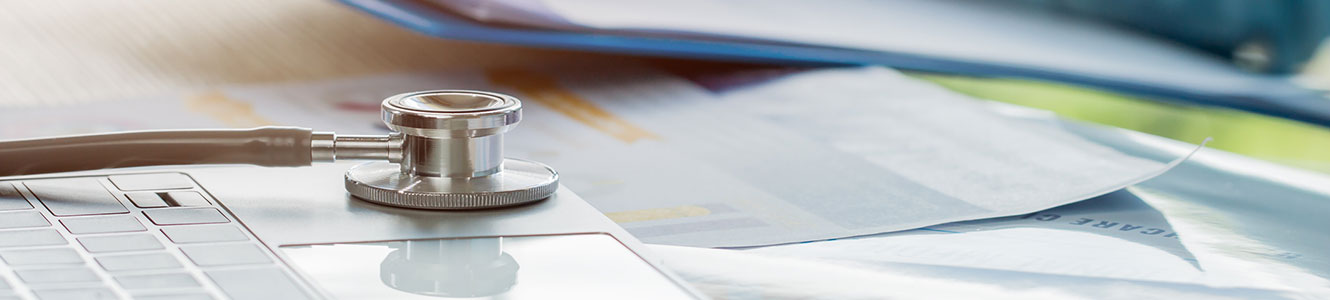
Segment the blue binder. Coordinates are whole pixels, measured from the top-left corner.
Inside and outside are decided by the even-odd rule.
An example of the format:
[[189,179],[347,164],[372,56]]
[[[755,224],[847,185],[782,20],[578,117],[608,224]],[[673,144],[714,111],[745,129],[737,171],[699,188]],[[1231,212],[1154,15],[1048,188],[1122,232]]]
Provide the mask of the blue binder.
[[884,65],[900,69],[981,76],[1010,77],[1049,80],[1101,88],[1148,97],[1159,101],[1224,107],[1242,110],[1330,127],[1330,102],[1322,92],[1305,89],[1285,80],[1278,80],[1252,75],[1252,83],[1237,93],[1232,90],[1218,91],[1069,72],[943,58],[907,53],[875,51],[808,45],[767,43],[746,41],[709,40],[648,36],[640,36],[602,32],[575,32],[485,24],[450,12],[425,2],[413,0],[338,0],[350,6],[409,29],[431,36],[450,39],[603,52],[727,61],[808,65]]

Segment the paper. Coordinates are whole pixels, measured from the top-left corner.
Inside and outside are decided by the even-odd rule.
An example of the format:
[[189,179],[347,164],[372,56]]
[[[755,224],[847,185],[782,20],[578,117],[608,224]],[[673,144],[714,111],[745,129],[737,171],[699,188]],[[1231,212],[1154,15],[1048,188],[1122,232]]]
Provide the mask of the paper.
[[[451,12],[494,26],[534,27],[542,32],[565,31],[596,35],[705,41],[713,40],[848,50],[842,60],[854,63],[877,64],[930,71],[1046,79],[1240,109],[1263,107],[1268,112],[1282,108],[1289,111],[1275,115],[1317,122],[1323,97],[1318,92],[1300,88],[1284,76],[1251,73],[1240,70],[1227,59],[1163,39],[1092,20],[1033,9],[1005,1],[923,0],[872,1],[858,0],[802,1],[687,0],[665,1],[508,0],[471,0],[467,1],[429,1]],[[863,59],[855,51],[877,54]]]
[[[1297,299],[1330,291],[1329,281],[1314,275],[1317,271],[1294,268],[1303,264],[1304,254],[1272,248],[1260,242],[1216,228],[1174,227],[1169,216],[1199,210],[1176,208],[1192,201],[1169,199],[1133,188],[1028,215],[936,225],[914,230],[838,240],[766,247],[737,251],[712,250],[662,246],[651,247],[674,271],[709,295],[737,299],[787,299],[976,298],[962,294],[982,290],[985,298],[1074,298],[1115,299],[1168,298]],[[1224,250],[1197,246],[1217,238],[1226,239]],[[1170,206],[1167,213],[1150,205]],[[1207,227],[1230,227],[1216,223]]]
[[[980,102],[904,76],[889,69],[872,67],[810,71],[739,89],[716,82],[744,82],[721,76],[684,78],[645,68],[598,69],[496,70],[434,74],[404,74],[309,83],[185,93],[178,99],[88,107],[90,117],[79,129],[128,129],[206,126],[195,118],[230,126],[293,125],[350,134],[382,132],[377,103],[389,95],[416,90],[456,88],[494,90],[524,98],[525,121],[507,136],[507,156],[543,161],[561,172],[561,182],[645,242],[710,247],[742,247],[819,240],[909,229],[950,222],[1029,213],[1107,193],[1162,173],[1169,165],[1124,154],[1063,131],[1060,127],[1016,121],[993,112]],[[28,128],[6,133],[33,136],[56,134],[57,127],[24,126],[24,122],[51,122],[78,109],[54,111],[5,111],[4,128]]]
[[[981,282],[1003,287],[994,297],[1019,296],[1034,289],[1111,299],[1168,298],[1323,298],[1330,294],[1324,250],[1328,235],[1319,229],[1327,221],[1317,216],[1330,192],[1330,177],[1281,166],[1217,150],[1204,149],[1166,174],[1135,186],[1089,200],[1026,215],[937,225],[915,230],[830,241],[758,248],[737,253],[661,246],[655,249],[679,274],[716,295],[761,294],[765,299],[804,298],[797,295],[850,293],[837,298],[883,298],[873,281],[837,280],[838,291],[821,291],[823,278],[837,278],[849,271],[863,278],[899,275],[922,280],[954,281],[958,290],[964,283]],[[1006,116],[1044,124],[1054,124],[1127,152],[1162,160],[1189,153],[1195,146],[1131,131],[1067,123],[1046,112],[998,104],[994,108]],[[747,261],[788,267],[785,272],[751,273]],[[800,294],[766,286],[793,285],[797,282],[810,282]],[[811,270],[786,260],[832,265]],[[909,295],[922,289],[899,288],[888,295]]]
[[876,265],[860,265],[814,259],[729,250],[653,245],[650,250],[664,259],[664,264],[703,293],[716,298],[743,300],[803,299],[1121,299],[1125,300],[1146,299],[1305,299],[1290,291],[1253,288],[1216,288],[1203,285],[1051,275],[1011,271],[899,263]]
[[[1069,276],[1200,284],[1211,281],[1196,263],[1197,259],[1183,246],[1178,233],[1161,214],[1132,193],[1124,190],[1081,202],[1026,215],[937,225],[909,231],[818,243],[780,246],[748,250],[755,253],[812,258],[832,258],[860,262],[905,263],[1012,271]],[[1289,253],[1269,253],[1272,258],[1289,257]]]
[[489,1],[436,1],[442,5],[482,21],[517,24],[556,29],[595,29],[642,34],[677,35],[705,38],[740,39],[915,54],[1005,65],[1025,66],[1071,73],[1162,83],[1202,90],[1242,90],[1259,76],[1244,73],[1225,61],[1182,46],[1110,26],[1027,9],[1001,2],[915,0],[891,1],[838,0],[813,2],[793,0],[752,2],[738,0],[636,1],[536,0],[493,0]]
[[959,280],[944,277],[922,276],[908,272],[873,269],[792,257],[764,255],[740,251],[657,245],[651,245],[650,249],[669,268],[702,293],[717,299],[751,300],[806,299],[1058,299],[1097,299],[1101,298],[1043,288],[1010,289],[995,283]]

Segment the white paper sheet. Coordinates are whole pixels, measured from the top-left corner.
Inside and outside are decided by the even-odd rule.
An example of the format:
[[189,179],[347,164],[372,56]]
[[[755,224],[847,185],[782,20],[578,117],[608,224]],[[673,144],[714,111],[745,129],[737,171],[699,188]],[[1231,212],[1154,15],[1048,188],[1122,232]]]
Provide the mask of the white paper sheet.
[[[1185,248],[1179,234],[1162,214],[1150,206],[1135,193],[1124,190],[1081,202],[1026,215],[937,225],[915,230],[809,244],[788,245],[753,249],[748,251],[775,255],[845,260],[866,263],[908,263],[981,269],[1001,270],[1054,275],[1243,287],[1252,283],[1235,274],[1216,274],[1204,272],[1194,255]],[[1266,258],[1291,262],[1297,254],[1267,249]]]
[[[1330,281],[1315,275],[1317,270],[1299,268],[1308,265],[1304,254],[1287,251],[1237,233],[1246,226],[1224,222],[1210,214],[1196,227],[1197,213],[1212,213],[1214,209],[1186,200],[1175,199],[1132,188],[1088,200],[1027,215],[937,225],[908,231],[837,240],[766,247],[737,251],[658,246],[651,247],[673,270],[712,296],[734,299],[784,299],[977,298],[963,293],[984,290],[982,298],[1062,299],[1084,297],[1097,299],[1188,298],[1225,299],[1295,299],[1324,297],[1330,290]],[[1213,247],[1214,240],[1223,240],[1221,247]],[[1173,226],[1179,218],[1185,226]]]
[[[757,248],[739,252],[659,246],[654,249],[677,272],[713,296],[737,299],[949,298],[934,292],[975,288],[969,284],[980,283],[1000,287],[988,297],[1067,298],[1085,294],[1097,299],[1191,299],[1319,299],[1330,295],[1323,254],[1326,234],[1314,228],[1325,221],[1316,214],[1326,201],[1328,177],[1212,149],[1203,149],[1176,169],[1160,177],[1122,191],[1027,215],[936,225],[914,230],[847,239]],[[1125,130],[1066,123],[1047,112],[993,103],[1004,115],[1044,124],[1060,124],[1086,137],[1161,160],[1190,152],[1194,146]],[[875,278],[902,276],[925,283],[881,289]],[[927,283],[949,283],[943,288]]]
[[[158,100],[42,110],[4,110],[2,121],[5,137],[27,137],[94,130],[227,126],[295,125],[350,134],[381,132],[377,104],[385,96],[414,90],[455,88],[496,90],[524,98],[525,121],[507,137],[507,156],[543,161],[558,169],[565,184],[645,242],[710,247],[739,247],[789,243],[896,231],[943,223],[1028,213],[1104,194],[1162,173],[1169,165],[1126,155],[1050,126],[1010,120],[991,111],[982,103],[883,68],[836,69],[806,72],[756,86],[714,92],[677,76],[642,68],[563,70],[494,70],[437,74],[400,74],[309,83],[190,92]],[[86,116],[76,127],[40,125],[68,123],[70,113]]]

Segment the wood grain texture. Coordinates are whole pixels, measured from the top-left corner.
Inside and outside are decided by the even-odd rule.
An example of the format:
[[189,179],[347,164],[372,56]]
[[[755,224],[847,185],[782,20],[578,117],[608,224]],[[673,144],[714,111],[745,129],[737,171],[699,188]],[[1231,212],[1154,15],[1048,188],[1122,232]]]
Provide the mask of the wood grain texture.
[[366,74],[482,67],[504,67],[551,62],[590,61],[624,58],[574,52],[439,40],[401,29],[330,0],[288,0],[278,1],[244,0],[218,1],[190,0],[83,1],[69,0],[40,1],[0,0],[0,108],[65,104],[110,100],[232,85],[301,81]]

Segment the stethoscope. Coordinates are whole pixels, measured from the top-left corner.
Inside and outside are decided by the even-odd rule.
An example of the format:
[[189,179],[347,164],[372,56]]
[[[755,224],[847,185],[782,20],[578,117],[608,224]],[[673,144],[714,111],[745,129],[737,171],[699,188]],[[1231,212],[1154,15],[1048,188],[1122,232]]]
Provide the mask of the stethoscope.
[[135,166],[196,164],[250,164],[264,166],[308,166],[315,162],[330,162],[338,160],[379,160],[351,167],[345,174],[345,188],[351,195],[367,201],[393,206],[423,209],[475,209],[511,206],[542,200],[553,194],[558,186],[558,173],[543,163],[503,157],[503,134],[514,127],[522,118],[521,102],[516,98],[498,93],[464,90],[435,90],[399,94],[386,99],[381,103],[382,120],[394,133],[380,136],[344,135],[292,127],[266,127],[244,130],[179,130],[126,132],[6,141],[0,141],[0,176],[20,175]]

